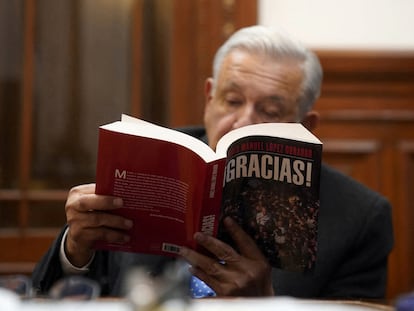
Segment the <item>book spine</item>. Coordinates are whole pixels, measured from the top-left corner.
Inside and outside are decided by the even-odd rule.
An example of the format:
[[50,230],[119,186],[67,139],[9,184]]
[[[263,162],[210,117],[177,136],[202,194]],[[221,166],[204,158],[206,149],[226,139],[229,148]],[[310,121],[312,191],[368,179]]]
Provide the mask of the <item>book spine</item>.
[[219,219],[220,214],[223,185],[224,170],[225,164],[225,160],[221,159],[213,162],[209,164],[206,176],[206,181],[204,197],[202,207],[200,213],[200,220],[198,225],[199,231],[212,236],[217,236]]

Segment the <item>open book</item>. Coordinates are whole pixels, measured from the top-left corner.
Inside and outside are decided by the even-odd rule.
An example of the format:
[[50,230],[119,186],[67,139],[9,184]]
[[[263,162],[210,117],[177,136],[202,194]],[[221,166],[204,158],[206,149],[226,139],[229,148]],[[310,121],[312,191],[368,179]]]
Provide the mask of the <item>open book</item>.
[[134,225],[131,231],[131,241],[127,245],[99,243],[95,247],[102,249],[175,256],[180,246],[185,246],[202,251],[193,238],[193,234],[199,231],[218,237],[231,245],[235,244],[219,224],[224,216],[228,215],[234,218],[256,242],[273,266],[290,270],[301,271],[312,270],[316,259],[317,241],[317,225],[319,205],[319,187],[322,147],[322,143],[302,125],[297,123],[266,123],[246,126],[232,131],[223,136],[218,143],[215,151],[202,141],[187,134],[124,115],[121,120],[100,127],[96,179],[96,193],[123,197],[124,207],[113,212],[133,220]]

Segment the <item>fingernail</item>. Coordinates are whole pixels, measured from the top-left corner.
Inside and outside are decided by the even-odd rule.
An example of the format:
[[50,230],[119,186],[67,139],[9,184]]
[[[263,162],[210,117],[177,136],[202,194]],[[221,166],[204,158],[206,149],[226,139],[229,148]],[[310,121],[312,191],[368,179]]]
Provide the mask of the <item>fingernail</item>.
[[194,235],[194,239],[199,243],[203,242],[206,238],[204,234],[200,232],[196,232]]
[[123,202],[122,198],[116,198],[113,200],[113,204],[115,208],[116,207],[119,208],[123,206]]
[[182,256],[185,256],[186,255],[188,251],[187,248],[182,246],[183,247],[179,247],[179,249],[178,254]]
[[231,217],[227,217],[223,220],[226,225],[230,226],[234,224],[234,222],[232,218]]
[[125,226],[129,229],[133,227],[133,221],[128,219],[127,218],[124,222]]

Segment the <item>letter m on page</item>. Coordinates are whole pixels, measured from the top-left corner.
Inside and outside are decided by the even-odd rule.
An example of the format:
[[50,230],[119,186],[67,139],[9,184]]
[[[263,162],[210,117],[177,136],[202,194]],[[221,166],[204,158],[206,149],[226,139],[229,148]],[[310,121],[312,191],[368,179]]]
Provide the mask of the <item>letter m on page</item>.
[[127,179],[126,178],[126,170],[119,171],[121,170],[117,169],[115,171],[115,178]]

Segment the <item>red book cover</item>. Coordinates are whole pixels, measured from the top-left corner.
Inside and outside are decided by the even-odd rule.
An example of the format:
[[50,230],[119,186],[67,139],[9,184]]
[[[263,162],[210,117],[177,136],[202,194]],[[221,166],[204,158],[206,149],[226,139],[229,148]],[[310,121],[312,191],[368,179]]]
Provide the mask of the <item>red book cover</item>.
[[185,246],[196,248],[193,236],[195,232],[200,231],[216,236],[220,209],[223,173],[225,159],[217,160],[207,163],[200,156],[184,146],[168,141],[135,135],[102,127],[99,130],[99,139],[96,181],[96,193],[121,197],[124,202],[124,207],[113,212],[133,220],[134,225],[130,232],[131,242],[126,245],[102,243],[98,243],[95,247],[104,249],[167,255],[174,255],[177,251],[177,246]]

